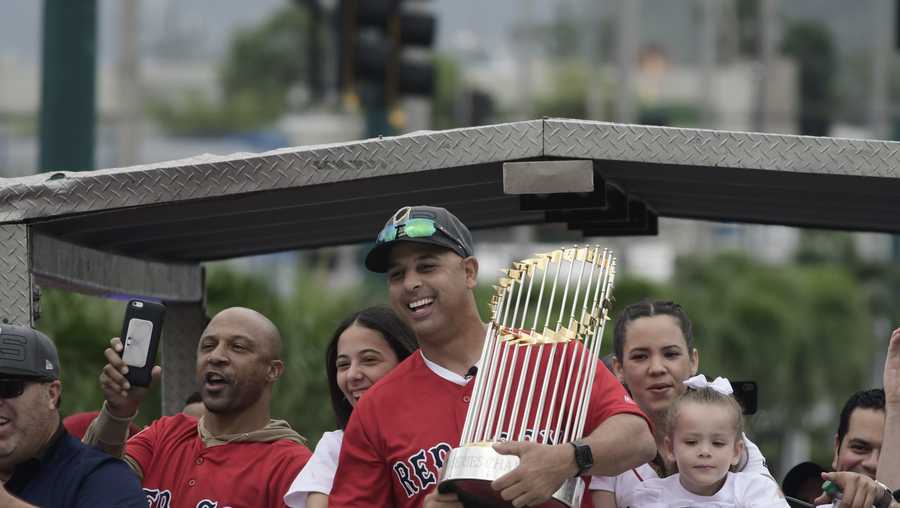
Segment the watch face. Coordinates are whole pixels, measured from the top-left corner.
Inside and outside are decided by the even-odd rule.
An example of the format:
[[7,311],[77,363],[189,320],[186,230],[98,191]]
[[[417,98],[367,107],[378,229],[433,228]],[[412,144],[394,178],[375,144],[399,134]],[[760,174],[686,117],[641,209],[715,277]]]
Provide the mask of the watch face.
[[593,461],[591,449],[588,445],[580,443],[576,444],[576,461],[580,469],[584,470],[589,469],[593,466]]

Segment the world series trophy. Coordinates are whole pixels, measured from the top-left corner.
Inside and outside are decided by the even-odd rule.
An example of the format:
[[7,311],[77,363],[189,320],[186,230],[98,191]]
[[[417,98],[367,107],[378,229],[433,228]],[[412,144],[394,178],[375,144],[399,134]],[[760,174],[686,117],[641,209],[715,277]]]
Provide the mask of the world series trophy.
[[[610,306],[617,262],[611,251],[597,247],[574,247],[555,250],[513,263],[500,280],[491,299],[491,317],[459,445],[449,453],[440,475],[439,488],[440,492],[456,492],[465,506],[513,506],[490,487],[490,483],[519,465],[519,456],[497,454],[491,444],[506,441],[531,441],[548,444],[571,442],[583,437],[591,390],[596,372],[601,341]],[[576,476],[567,480],[542,507],[578,507],[584,492],[584,481]]]

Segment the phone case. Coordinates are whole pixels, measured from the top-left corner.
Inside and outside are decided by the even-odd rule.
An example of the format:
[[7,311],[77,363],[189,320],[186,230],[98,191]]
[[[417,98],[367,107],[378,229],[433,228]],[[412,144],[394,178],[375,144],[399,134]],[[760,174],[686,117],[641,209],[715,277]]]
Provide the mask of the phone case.
[[734,397],[738,400],[742,407],[744,415],[752,415],[757,412],[758,404],[757,399],[758,395],[757,384],[753,381],[733,381],[731,382],[734,392]]
[[166,307],[160,303],[138,300],[132,300],[127,303],[121,338],[124,346],[121,357],[129,368],[126,378],[134,386],[149,386],[151,379],[151,372],[155,362],[156,354],[162,330]]

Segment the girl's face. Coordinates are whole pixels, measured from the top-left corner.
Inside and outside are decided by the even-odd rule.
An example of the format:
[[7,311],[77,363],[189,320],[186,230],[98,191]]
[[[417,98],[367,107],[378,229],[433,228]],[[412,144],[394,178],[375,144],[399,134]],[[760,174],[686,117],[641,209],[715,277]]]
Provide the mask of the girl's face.
[[355,407],[363,393],[398,364],[398,359],[395,353],[381,333],[355,323],[341,334],[338,340],[336,364],[337,373],[336,378],[338,386],[352,406]]
[[743,443],[737,436],[734,409],[721,405],[684,402],[680,407],[673,431],[665,440],[667,456],[678,465],[680,482],[685,489],[697,495],[712,496],[723,486],[730,467],[738,463]]
[[698,366],[698,354],[696,350],[688,351],[687,343],[676,318],[667,315],[646,316],[629,322],[626,328],[622,360],[614,359],[614,369],[620,381],[627,385],[633,397],[645,412],[654,417],[664,415],[675,398],[685,391],[683,381],[696,373]]

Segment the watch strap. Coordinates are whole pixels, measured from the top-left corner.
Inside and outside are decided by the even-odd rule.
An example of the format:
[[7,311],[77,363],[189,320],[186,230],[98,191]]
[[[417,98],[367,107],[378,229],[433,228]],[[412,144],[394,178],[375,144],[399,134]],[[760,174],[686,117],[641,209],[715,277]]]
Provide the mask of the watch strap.
[[877,508],[889,508],[893,501],[897,499],[898,492],[894,492],[882,482],[876,480],[875,482],[877,486],[883,489],[881,495],[877,498],[875,500],[874,506]]

